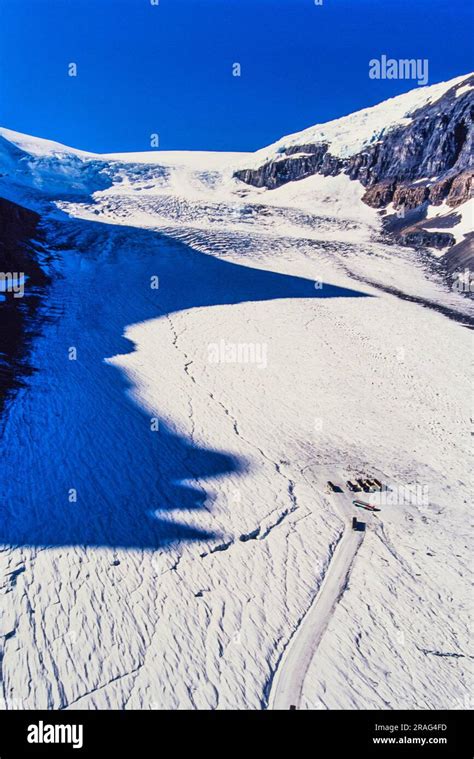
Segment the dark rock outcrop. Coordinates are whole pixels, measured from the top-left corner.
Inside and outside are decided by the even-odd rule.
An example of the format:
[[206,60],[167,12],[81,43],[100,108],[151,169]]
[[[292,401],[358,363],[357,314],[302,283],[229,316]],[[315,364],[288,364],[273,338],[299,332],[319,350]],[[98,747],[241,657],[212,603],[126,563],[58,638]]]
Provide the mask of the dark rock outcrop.
[[265,187],[269,189],[274,189],[291,181],[302,179],[315,174],[329,175],[334,176],[340,172],[344,166],[343,161],[329,154],[327,144],[309,146],[307,145],[291,147],[280,157],[265,164],[258,169],[250,169],[239,171],[234,175],[248,184],[258,187]]
[[429,188],[425,185],[417,185],[397,184],[395,188],[391,199],[395,208],[413,209],[418,207],[430,198]]
[[378,209],[383,208],[390,203],[393,197],[396,186],[396,183],[392,181],[381,181],[366,191],[363,197],[363,201],[370,206]]
[[42,234],[39,228],[40,216],[34,212],[0,197],[0,272],[2,279],[6,274],[25,275],[24,293],[22,297],[17,297],[11,292],[1,293],[0,302],[0,411],[11,391],[23,384],[23,378],[33,370],[27,363],[28,350],[34,333],[34,318],[42,301],[49,279],[38,259],[38,250],[41,245]]
[[442,249],[454,245],[455,239],[453,235],[449,233],[439,232],[431,232],[425,229],[409,229],[404,231],[398,236],[398,241],[400,244],[415,247],[433,247],[438,249]]
[[474,175],[474,171],[465,171],[454,177],[450,187],[449,193],[446,199],[447,204],[454,207],[463,203],[470,199],[472,196],[472,183]]

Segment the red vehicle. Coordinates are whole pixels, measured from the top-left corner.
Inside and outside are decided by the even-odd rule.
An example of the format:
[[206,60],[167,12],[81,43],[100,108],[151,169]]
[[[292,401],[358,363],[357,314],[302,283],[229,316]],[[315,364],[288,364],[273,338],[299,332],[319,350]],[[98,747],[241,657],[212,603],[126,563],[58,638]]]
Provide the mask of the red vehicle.
[[359,508],[363,508],[366,510],[373,511],[371,512],[376,512],[380,511],[380,509],[371,504],[368,503],[360,500],[353,500],[353,505],[354,505]]

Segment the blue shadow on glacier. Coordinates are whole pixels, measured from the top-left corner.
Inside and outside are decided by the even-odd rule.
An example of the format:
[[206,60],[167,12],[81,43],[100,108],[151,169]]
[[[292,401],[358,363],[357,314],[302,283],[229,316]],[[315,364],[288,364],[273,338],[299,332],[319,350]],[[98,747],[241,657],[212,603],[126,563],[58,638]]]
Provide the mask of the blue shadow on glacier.
[[[224,451],[209,449],[181,435],[168,420],[158,419],[159,431],[152,431],[153,417],[133,398],[132,387],[123,372],[105,360],[134,350],[134,344],[123,335],[127,326],[158,317],[172,319],[174,314],[187,309],[289,298],[358,298],[367,294],[328,284],[317,290],[312,280],[229,262],[203,253],[156,232],[94,222],[72,220],[49,222],[47,231],[48,245],[57,257],[59,273],[51,289],[52,315],[36,342],[33,360],[36,370],[26,389],[17,394],[2,433],[2,480],[4,488],[0,543],[11,545],[60,546],[74,545],[161,549],[180,541],[204,541],[217,537],[220,531],[213,525],[212,500],[207,484],[224,476],[239,478],[252,464]],[[174,388],[190,397],[197,391],[191,379],[183,373],[183,386]],[[223,409],[216,405],[216,424],[226,423]],[[150,288],[151,277],[159,277],[159,290]],[[155,361],[160,364],[160,347],[157,343]],[[70,348],[76,349],[77,358],[70,361]],[[240,506],[229,502],[229,510]]]

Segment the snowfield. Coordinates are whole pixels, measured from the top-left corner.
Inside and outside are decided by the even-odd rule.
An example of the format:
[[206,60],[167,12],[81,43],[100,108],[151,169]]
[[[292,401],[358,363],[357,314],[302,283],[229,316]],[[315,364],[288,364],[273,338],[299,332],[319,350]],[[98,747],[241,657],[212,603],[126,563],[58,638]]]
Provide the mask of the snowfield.
[[[3,132],[1,193],[41,210],[55,276],[32,357],[36,371],[8,408],[1,431],[2,527],[0,562],[3,600],[0,621],[3,704],[5,708],[102,709],[277,709],[282,667],[293,656],[298,668],[293,689],[300,708],[465,708],[472,698],[472,652],[469,647],[470,356],[470,301],[449,289],[414,251],[385,243],[376,212],[362,203],[363,188],[346,177],[312,177],[268,192],[234,180],[233,170],[249,157],[230,154],[161,153],[86,157],[65,147]],[[363,475],[379,477],[395,496],[407,486],[421,486],[428,497],[416,503],[388,503],[368,519],[364,539],[348,534],[354,511],[345,481]],[[67,166],[73,166],[77,193],[66,193]],[[327,479],[343,485],[345,494],[327,494]],[[318,605],[323,582],[330,590]]]

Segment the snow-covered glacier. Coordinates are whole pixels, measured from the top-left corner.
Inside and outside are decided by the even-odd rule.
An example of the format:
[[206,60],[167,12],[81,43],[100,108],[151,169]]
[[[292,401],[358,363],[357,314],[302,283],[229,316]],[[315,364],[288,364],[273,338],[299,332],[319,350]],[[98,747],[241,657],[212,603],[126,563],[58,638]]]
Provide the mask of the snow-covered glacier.
[[[28,375],[6,402],[1,427],[1,677],[4,708],[99,709],[263,709],[297,701],[300,708],[466,708],[472,698],[472,653],[469,649],[469,526],[471,301],[444,280],[434,256],[389,240],[378,210],[363,203],[364,187],[342,172],[330,177],[316,174],[268,190],[239,180],[240,171],[262,164],[260,155],[192,152],[94,155],[5,130],[0,131],[0,196],[40,215],[33,249],[49,280],[34,315],[35,331],[27,356]],[[459,78],[427,94],[423,89],[364,112],[310,133],[334,136],[341,155],[366,138],[372,143],[411,110],[436,102]],[[351,535],[351,517],[358,516],[345,482],[364,476],[377,478],[388,487],[378,513],[367,514],[365,535]],[[468,203],[460,207],[459,236],[468,234]],[[344,493],[328,493],[327,480],[340,484]],[[263,155],[278,155],[278,144]]]

